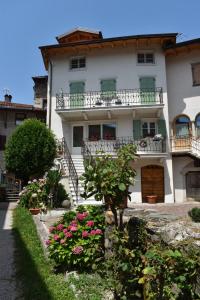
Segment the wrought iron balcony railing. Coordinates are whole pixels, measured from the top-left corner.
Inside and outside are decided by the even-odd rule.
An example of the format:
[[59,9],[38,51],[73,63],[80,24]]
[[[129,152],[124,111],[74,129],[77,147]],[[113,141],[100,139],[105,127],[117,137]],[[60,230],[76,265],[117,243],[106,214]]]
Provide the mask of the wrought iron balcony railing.
[[[103,152],[115,155],[118,149],[124,145],[128,144],[132,144],[136,145],[138,154],[148,154],[146,153],[152,154],[165,153],[166,151],[166,141],[163,137],[158,139],[149,137],[147,138],[143,138],[139,140],[136,140],[132,137],[120,137],[122,138],[117,138],[114,140],[101,140],[95,141],[85,140],[83,144],[83,153],[85,148],[91,155],[95,155],[103,151]],[[87,157],[87,152],[86,155]]]
[[86,108],[99,108],[116,107],[144,105],[145,106],[152,106],[156,105],[163,104],[163,95],[162,88],[156,88],[155,90],[143,89],[125,89],[121,90],[104,92],[98,91],[94,91],[82,93],[73,94],[67,93],[63,93],[63,92],[56,94],[56,110],[70,110]]

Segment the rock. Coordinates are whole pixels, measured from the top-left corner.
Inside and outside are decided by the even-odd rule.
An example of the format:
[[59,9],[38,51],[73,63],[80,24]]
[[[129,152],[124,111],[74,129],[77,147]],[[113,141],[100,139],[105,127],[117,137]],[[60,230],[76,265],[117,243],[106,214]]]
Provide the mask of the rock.
[[70,209],[71,205],[71,204],[70,200],[64,200],[62,203],[62,207],[68,209]]

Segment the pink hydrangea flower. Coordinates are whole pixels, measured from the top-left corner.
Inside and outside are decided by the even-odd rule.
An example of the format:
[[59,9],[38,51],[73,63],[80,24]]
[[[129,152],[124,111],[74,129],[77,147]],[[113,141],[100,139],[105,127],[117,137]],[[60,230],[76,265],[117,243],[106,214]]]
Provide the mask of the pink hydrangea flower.
[[96,235],[96,230],[91,230],[90,235]]
[[82,212],[84,213],[78,213],[76,216],[79,221],[83,221],[88,215],[88,213],[86,212]]
[[89,236],[89,235],[88,231],[83,231],[82,233],[82,237],[85,238]]
[[72,253],[76,255],[80,255],[83,251],[84,250],[82,246],[78,246],[74,248],[73,247]]
[[89,227],[93,227],[94,225],[94,221],[90,221],[92,220],[88,221],[87,221],[86,225]]
[[51,240],[46,240],[45,243],[48,247],[49,244],[50,246]]
[[64,227],[63,224],[59,224],[58,226],[57,224],[57,230],[62,231]]
[[67,238],[72,238],[73,236],[71,232],[66,232],[65,235]]
[[49,232],[52,233],[55,229],[56,231],[56,227],[52,226],[50,227],[49,228]]
[[65,234],[69,231],[66,229],[67,228],[63,229],[63,233]]
[[70,231],[75,232],[78,230],[77,227],[78,226],[70,226],[69,230],[70,228]]
[[103,233],[101,229],[96,229],[96,235],[101,235]]
[[60,239],[59,235],[55,234],[53,237],[54,240],[57,241]]
[[61,239],[60,242],[60,244],[63,244],[67,241],[65,239]]
[[72,220],[70,224],[72,226],[76,226],[77,224],[77,220]]

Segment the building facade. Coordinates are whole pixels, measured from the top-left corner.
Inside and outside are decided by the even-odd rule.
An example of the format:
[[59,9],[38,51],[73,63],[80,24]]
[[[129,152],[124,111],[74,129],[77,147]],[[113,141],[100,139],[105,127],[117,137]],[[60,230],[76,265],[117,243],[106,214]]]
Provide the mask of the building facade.
[[[95,155],[97,150],[103,150],[115,156],[117,148],[126,143],[133,143],[137,145],[137,151],[140,157],[134,164],[137,174],[135,186],[130,188],[132,195],[132,201],[137,203],[146,202],[147,195],[157,195],[157,201],[167,203],[182,202],[189,198],[186,189],[185,177],[191,165],[191,171],[199,172],[198,166],[198,154],[191,151],[192,137],[198,144],[195,133],[199,131],[195,126],[199,121],[197,112],[200,108],[200,88],[197,81],[194,88],[191,78],[198,77],[200,57],[199,46],[199,41],[188,46],[190,50],[183,51],[185,45],[180,46],[176,41],[176,33],[142,35],[111,38],[104,39],[101,32],[78,28],[69,32],[57,37],[58,44],[40,47],[48,76],[47,124],[53,131],[58,139],[65,138],[68,154],[65,160],[71,159],[74,171],[69,170],[69,181],[72,193],[76,188],[75,195],[81,186],[75,187],[73,177],[79,176],[83,170],[83,156],[85,151]],[[198,197],[198,187],[192,197]],[[186,114],[189,118],[189,122],[185,126]],[[196,114],[189,113],[195,107]],[[183,168],[186,172],[184,176],[181,172]]]

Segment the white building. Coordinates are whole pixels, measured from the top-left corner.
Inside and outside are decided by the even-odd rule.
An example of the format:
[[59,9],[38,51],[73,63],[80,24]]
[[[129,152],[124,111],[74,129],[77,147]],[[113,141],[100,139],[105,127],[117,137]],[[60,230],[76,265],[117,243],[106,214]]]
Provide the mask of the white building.
[[[65,139],[68,149],[68,154],[62,162],[67,164],[71,160],[69,176],[72,194],[77,194],[80,187],[76,186],[76,175],[83,171],[83,155],[88,149],[94,156],[97,150],[105,150],[115,155],[116,150],[122,143],[136,143],[140,157],[135,164],[137,175],[135,187],[131,187],[133,202],[146,202],[146,195],[157,195],[158,201],[169,203],[186,201],[187,197],[200,198],[199,182],[193,174],[200,176],[198,165],[198,138],[200,122],[198,115],[200,108],[200,40],[195,40],[182,43],[176,43],[176,33],[140,35],[110,38],[103,38],[101,32],[78,28],[69,32],[57,37],[58,44],[40,47],[48,74],[47,124],[54,132],[58,139]],[[171,136],[173,137],[171,146]]]

